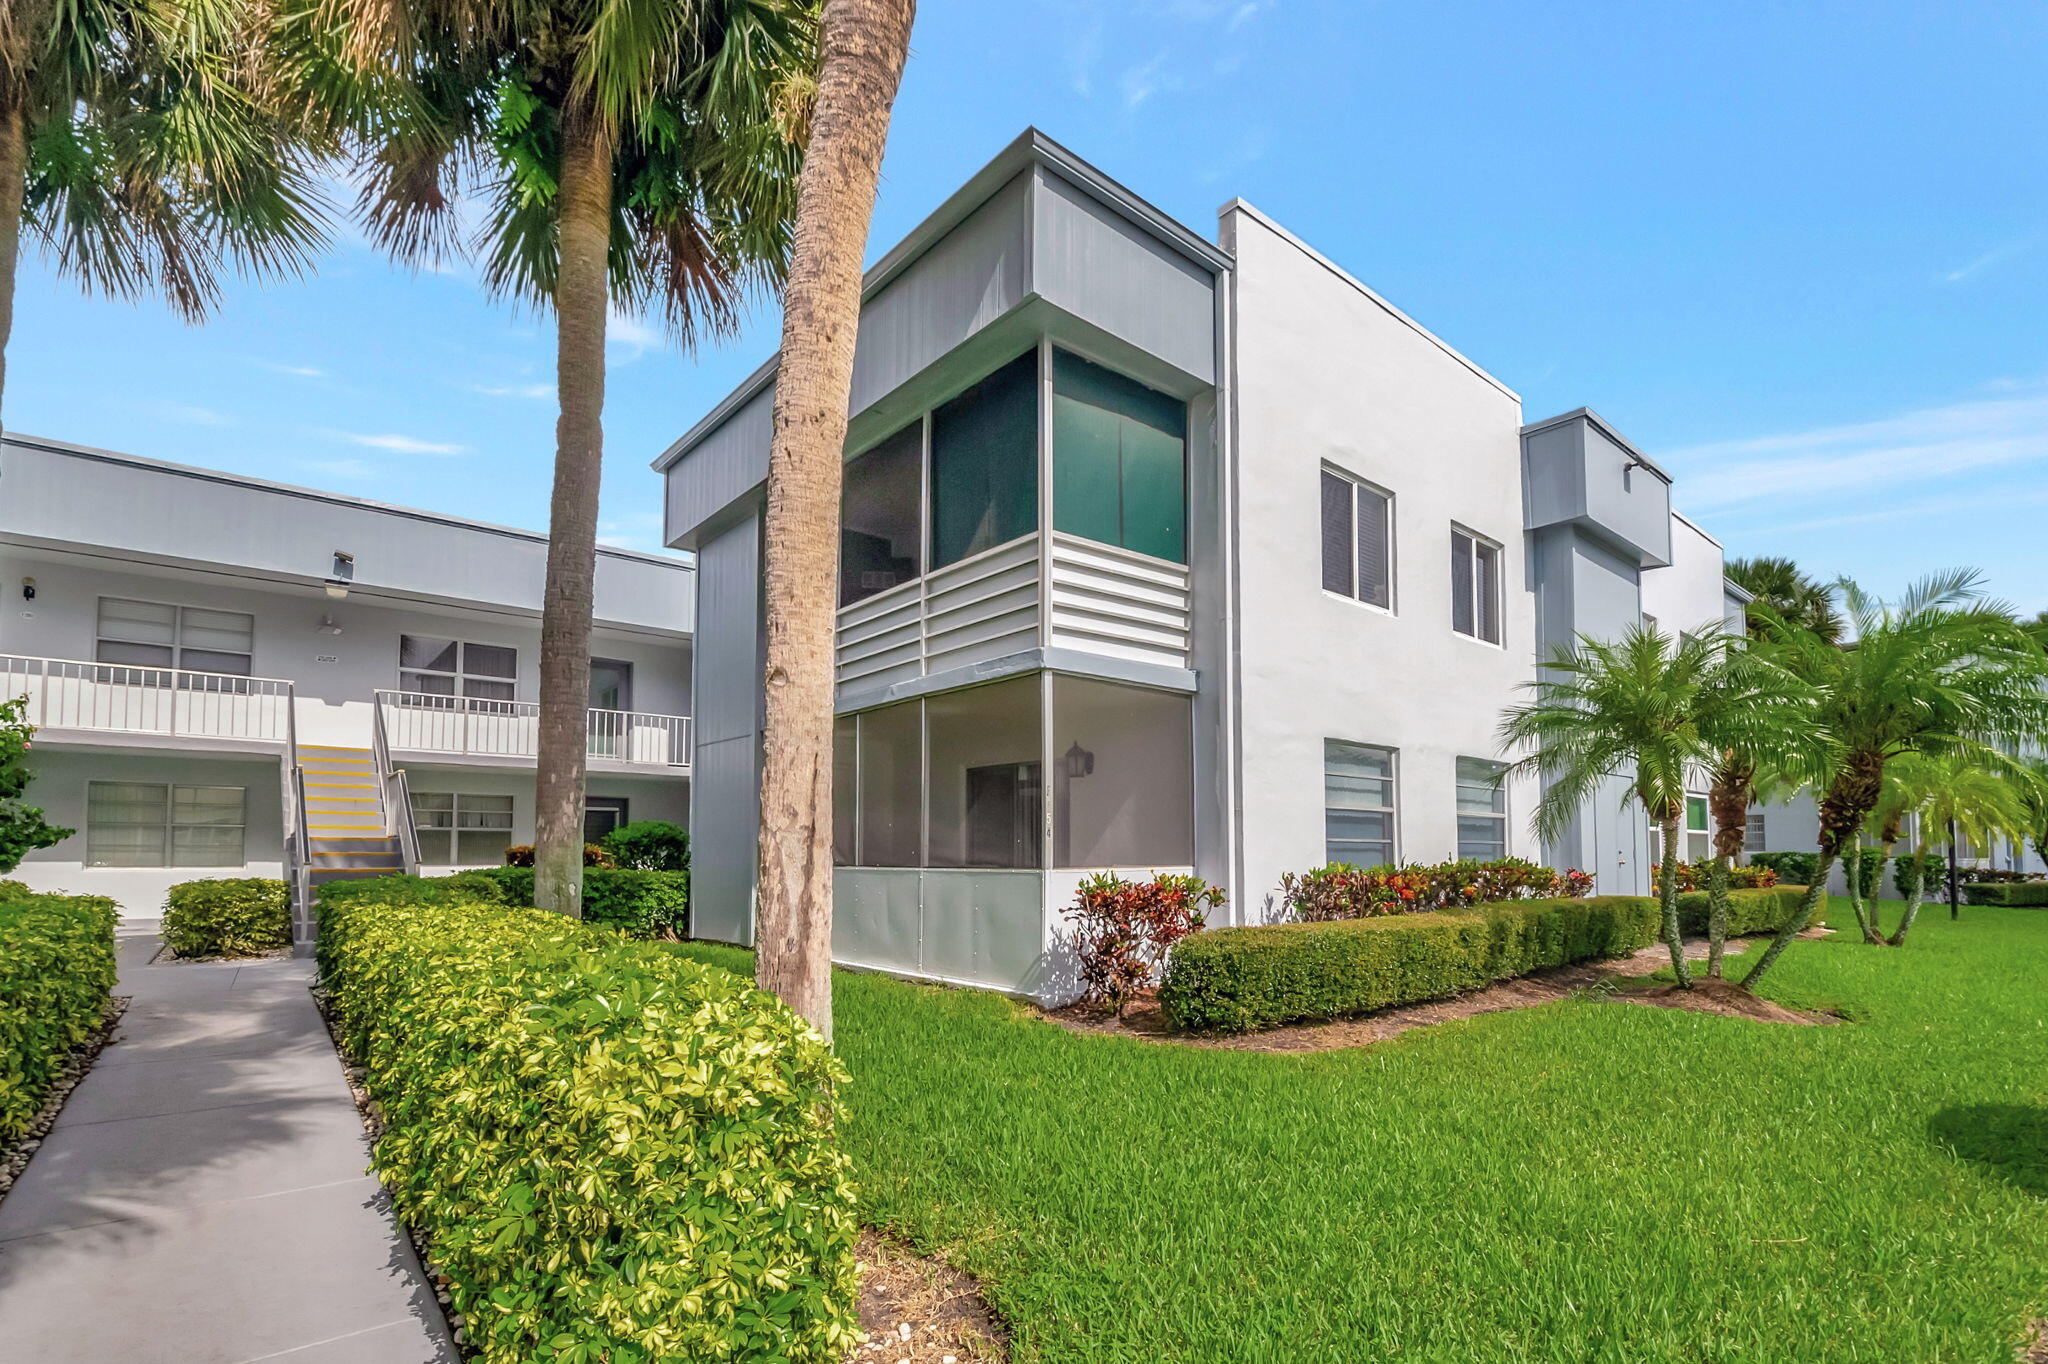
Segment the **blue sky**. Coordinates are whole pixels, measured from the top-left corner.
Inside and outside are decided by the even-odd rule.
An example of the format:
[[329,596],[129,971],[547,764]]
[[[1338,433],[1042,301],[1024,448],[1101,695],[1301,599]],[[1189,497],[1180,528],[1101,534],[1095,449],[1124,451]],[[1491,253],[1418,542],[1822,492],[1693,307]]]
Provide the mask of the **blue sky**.
[[[1028,123],[1037,125],[1184,221],[1213,236],[1215,207],[1236,194],[1255,202],[1520,392],[1529,418],[1590,404],[1680,477],[1678,502],[1739,553],[1786,552],[1827,576],[1844,571],[1887,593],[1925,569],[1970,562],[2027,609],[2048,607],[2040,544],[2048,503],[2048,10],[2038,4],[1451,5],[1290,0],[1129,0],[1115,5],[924,0],[887,157],[870,254],[879,254]],[[346,235],[309,281],[236,288],[217,321],[188,329],[158,306],[87,301],[33,259],[25,267],[10,358],[7,424],[22,431],[544,528],[553,419],[549,330],[537,316],[484,297],[467,270],[412,276]],[[647,462],[772,350],[776,317],[759,306],[742,337],[684,356],[632,318],[613,327],[604,535],[647,548],[658,536],[660,498]]]

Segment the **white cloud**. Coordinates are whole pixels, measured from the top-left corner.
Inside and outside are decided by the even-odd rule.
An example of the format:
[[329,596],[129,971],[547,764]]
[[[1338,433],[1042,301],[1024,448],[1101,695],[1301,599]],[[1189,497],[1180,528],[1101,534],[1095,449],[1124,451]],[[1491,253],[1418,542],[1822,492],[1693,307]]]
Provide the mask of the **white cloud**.
[[309,473],[325,478],[355,481],[372,479],[380,476],[382,471],[364,460],[353,458],[342,458],[333,460],[311,459],[300,459],[293,461],[295,466]]
[[439,455],[450,456],[468,453],[468,447],[460,444],[430,441],[395,433],[361,433],[329,430],[326,434],[335,439],[370,448],[406,454]]
[[529,383],[510,385],[472,385],[472,390],[481,395],[493,397],[514,397],[528,399],[547,399],[555,396],[556,388],[552,383]]
[[606,339],[609,345],[629,352],[622,359],[626,361],[637,359],[648,351],[663,345],[662,333],[642,319],[631,316],[614,309],[608,314]]
[[[1873,421],[1691,447],[1660,456],[1687,474],[1685,504],[1705,510],[1765,501],[1782,505],[1789,499],[1852,499],[1873,494],[1895,502],[1920,485],[1934,485],[1936,491],[1952,492],[1957,476],[2048,463],[2048,384],[2036,384],[2001,396],[1974,398]],[[1836,506],[1840,515],[1861,515],[1857,508]]]
[[265,361],[257,361],[258,367],[279,374],[307,378],[324,378],[329,376],[326,370],[317,367],[305,365],[296,365]]
[[212,409],[197,405],[175,402],[157,401],[144,404],[146,409],[162,419],[197,425],[216,427],[225,427],[235,424],[232,418]]
[[1126,110],[1134,110],[1156,93],[1181,89],[1182,82],[1177,75],[1166,70],[1167,54],[1163,52],[1145,62],[1128,68],[1120,75],[1119,82],[1123,105]]
[[664,521],[662,512],[640,512],[600,520],[598,527],[598,543],[612,547],[648,551],[658,551],[665,548],[661,541]]
[[1065,59],[1069,87],[1077,94],[1085,98],[1094,95],[1094,74],[1102,54],[1104,21],[1098,16],[1077,27]]
[[1950,270],[1939,272],[1934,276],[1936,284],[1956,284],[1966,282],[2024,253],[2033,244],[2025,239],[2016,239],[1993,248]]

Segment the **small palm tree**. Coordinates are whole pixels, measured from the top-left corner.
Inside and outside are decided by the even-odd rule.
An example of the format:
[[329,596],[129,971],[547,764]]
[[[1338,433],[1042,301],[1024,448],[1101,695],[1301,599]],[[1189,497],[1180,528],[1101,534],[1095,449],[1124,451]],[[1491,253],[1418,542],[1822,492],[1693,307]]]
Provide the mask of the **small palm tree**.
[[1851,641],[1841,646],[1766,607],[1764,652],[1814,690],[1817,720],[1830,736],[1829,757],[1800,774],[1820,792],[1819,864],[1802,911],[1785,925],[1743,980],[1753,988],[1818,906],[1834,864],[1857,840],[1884,797],[1887,765],[1910,754],[2003,769],[2006,749],[2037,742],[2048,729],[2048,659],[2002,605],[1984,600],[1976,571],[1956,570],[1922,579],[1896,605],[1887,605],[1844,578],[1838,585],[1848,613]]
[[1663,863],[1659,878],[1660,908],[1678,985],[1691,988],[1677,913],[1677,861],[1688,773],[1717,764],[1733,718],[1712,738],[1701,719],[1726,647],[1720,635],[1680,636],[1675,643],[1652,627],[1637,624],[1616,642],[1581,636],[1574,647],[1556,652],[1536,681],[1524,685],[1536,699],[1506,711],[1499,727],[1503,751],[1531,750],[1514,768],[1538,774],[1544,787],[1534,815],[1537,832],[1546,839],[1558,837],[1610,778],[1626,777],[1632,794],[1662,831]]
[[767,687],[757,849],[757,981],[830,1037],[832,1032],[830,961],[833,910],[832,795],[833,666],[841,481],[865,248],[883,151],[915,16],[915,0],[826,0],[814,127],[801,180],[795,250],[784,300],[783,338],[774,403],[763,549]]
[[1908,754],[1888,765],[1885,796],[1877,812],[1883,826],[1879,841],[1888,859],[1906,821],[1917,817],[1918,831],[1906,866],[1905,907],[1896,930],[1886,937],[1872,901],[1865,941],[1894,947],[1903,945],[1923,902],[1926,855],[1934,841],[1929,832],[1953,827],[1970,845],[1987,846],[1997,838],[2025,838],[2032,804],[2041,798],[2040,778],[2027,764],[2015,761],[1993,766],[1984,764],[1978,757],[1951,753],[1935,756]]
[[[542,635],[536,806],[536,904],[571,915],[580,911],[589,675],[608,311],[657,309],[681,343],[732,330],[749,290],[779,284],[787,263],[816,62],[817,8],[806,0],[700,4],[685,0],[530,0],[279,0],[311,40],[304,70],[325,104],[355,121],[365,141],[361,209],[374,235],[403,261],[431,261],[467,244],[483,257],[485,284],[495,292],[551,310],[556,321],[558,415]],[[469,193],[488,209],[467,243],[461,242],[456,206]]]
[[8,0],[0,5],[0,398],[4,398],[5,362],[22,240],[39,242],[62,272],[96,292],[127,299],[159,294],[189,321],[201,320],[219,300],[222,262],[262,275],[301,269],[324,238],[323,215],[312,181],[316,149],[275,79],[264,7],[241,0]]
[[2020,787],[2025,808],[2024,834],[2021,841],[2031,843],[2038,858],[2048,866],[2048,757],[2032,756],[2020,760],[2027,770],[2028,778]]
[[1746,613],[1746,627],[1752,638],[1761,635],[1775,619],[1792,622],[1833,643],[1841,637],[1842,622],[1829,588],[1800,569],[1792,559],[1781,557],[1762,556],[1736,559],[1727,564],[1724,575],[1754,597]]

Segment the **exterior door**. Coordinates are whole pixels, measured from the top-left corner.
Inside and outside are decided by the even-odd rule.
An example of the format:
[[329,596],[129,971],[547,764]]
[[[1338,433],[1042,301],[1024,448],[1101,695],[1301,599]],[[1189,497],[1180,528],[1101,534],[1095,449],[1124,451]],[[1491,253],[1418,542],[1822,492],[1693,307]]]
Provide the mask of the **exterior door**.
[[631,663],[593,658],[591,662],[588,705],[593,713],[589,718],[589,755],[600,757],[621,757],[627,752],[626,712],[631,709],[632,667]]

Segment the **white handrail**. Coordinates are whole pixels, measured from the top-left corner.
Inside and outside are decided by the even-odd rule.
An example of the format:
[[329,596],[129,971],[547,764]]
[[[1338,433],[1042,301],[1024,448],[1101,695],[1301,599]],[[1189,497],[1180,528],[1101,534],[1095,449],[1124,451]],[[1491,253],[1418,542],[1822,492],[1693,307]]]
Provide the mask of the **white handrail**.
[[[521,758],[537,758],[539,703],[390,690],[376,691],[377,724],[386,728],[386,740],[391,750]],[[660,768],[687,768],[690,762],[691,717],[634,711],[591,709],[587,711],[587,753],[589,757]]]
[[66,729],[244,740],[290,746],[294,684],[289,680],[137,664],[122,664],[0,653],[0,694],[27,696],[29,721],[40,729]]

